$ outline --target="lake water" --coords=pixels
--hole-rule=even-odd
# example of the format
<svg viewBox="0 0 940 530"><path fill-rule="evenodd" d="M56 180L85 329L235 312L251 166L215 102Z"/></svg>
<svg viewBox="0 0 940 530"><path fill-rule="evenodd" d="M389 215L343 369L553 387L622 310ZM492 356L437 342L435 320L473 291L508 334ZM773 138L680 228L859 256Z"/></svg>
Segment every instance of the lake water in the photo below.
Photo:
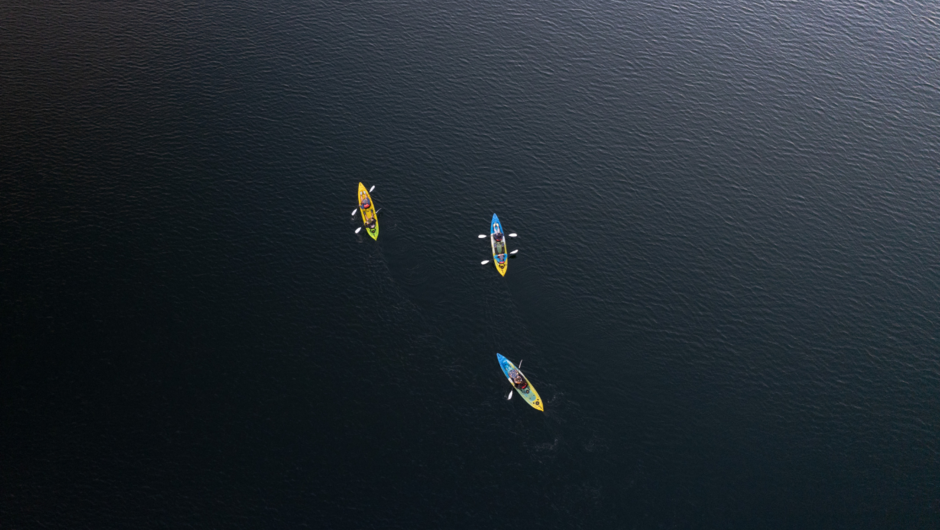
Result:
<svg viewBox="0 0 940 530"><path fill-rule="evenodd" d="M652 528L940 528L940 9L935 2L633 1L273 2L5 2L0 15L0 528ZM543 414L508 396L496 352L518 363L546 402ZM490 265L486 231L493 212L518 236L505 279ZM372 186L382 228L377 242L354 231L357 182Z"/></svg>

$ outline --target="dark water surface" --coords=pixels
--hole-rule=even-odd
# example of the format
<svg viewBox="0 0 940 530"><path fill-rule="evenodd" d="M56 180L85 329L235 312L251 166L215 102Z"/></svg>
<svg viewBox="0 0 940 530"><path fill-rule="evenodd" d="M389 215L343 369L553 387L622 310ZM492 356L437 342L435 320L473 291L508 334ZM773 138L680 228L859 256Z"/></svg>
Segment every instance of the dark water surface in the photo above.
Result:
<svg viewBox="0 0 940 530"><path fill-rule="evenodd" d="M940 513L940 10L935 2L631 1L315 2L13 2L0 8L0 528L939 528ZM479 264L489 253L483 234L494 211L519 238L506 278ZM512 399L494 353L519 361L547 404L544 415ZM379 241L353 234L356 182L371 184L382 215Z"/></svg>

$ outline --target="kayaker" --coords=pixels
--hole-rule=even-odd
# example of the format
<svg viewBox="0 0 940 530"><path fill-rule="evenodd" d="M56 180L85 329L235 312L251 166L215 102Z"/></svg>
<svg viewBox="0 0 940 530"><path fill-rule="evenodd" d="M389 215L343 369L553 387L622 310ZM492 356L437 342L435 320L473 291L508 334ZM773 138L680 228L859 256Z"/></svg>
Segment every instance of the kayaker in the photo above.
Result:
<svg viewBox="0 0 940 530"><path fill-rule="evenodd" d="M364 209L368 209L371 205L369 201L368 197L364 196L362 200L362 208Z"/></svg>
<svg viewBox="0 0 940 530"><path fill-rule="evenodd" d="M375 217L370 212L370 214L367 218L367 226L371 229L375 227Z"/></svg>
<svg viewBox="0 0 940 530"><path fill-rule="evenodd" d="M524 389L527 385L524 379L521 374L518 370L510 370L510 377L515 386L520 389Z"/></svg>

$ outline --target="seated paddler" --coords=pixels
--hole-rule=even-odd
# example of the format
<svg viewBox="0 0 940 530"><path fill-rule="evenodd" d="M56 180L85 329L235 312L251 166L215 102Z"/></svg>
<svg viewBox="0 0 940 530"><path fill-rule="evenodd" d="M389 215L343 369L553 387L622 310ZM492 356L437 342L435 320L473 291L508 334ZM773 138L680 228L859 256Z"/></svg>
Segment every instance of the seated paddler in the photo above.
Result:
<svg viewBox="0 0 940 530"><path fill-rule="evenodd" d="M520 390L526 388L527 384L521 373L517 369L512 369L509 373L510 378L514 385Z"/></svg>

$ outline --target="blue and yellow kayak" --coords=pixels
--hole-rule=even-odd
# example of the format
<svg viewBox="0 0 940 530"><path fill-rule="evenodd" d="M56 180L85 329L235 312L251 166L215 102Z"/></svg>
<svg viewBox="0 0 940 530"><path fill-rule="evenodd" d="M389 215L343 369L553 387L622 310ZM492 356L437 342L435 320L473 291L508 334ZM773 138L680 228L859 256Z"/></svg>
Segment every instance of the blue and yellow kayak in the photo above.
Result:
<svg viewBox="0 0 940 530"><path fill-rule="evenodd" d="M532 407L540 411L544 411L540 396L522 372L510 361L497 352L498 361L502 370L512 386ZM517 371L522 377L525 382L525 386L521 389L513 382L510 376L510 371Z"/></svg>
<svg viewBox="0 0 940 530"><path fill-rule="evenodd" d="M501 275L505 276L508 265L508 252L506 244L506 236L497 215L494 213L491 221L490 234L491 246L494 264ZM501 235L501 240L497 241L495 237L497 233Z"/></svg>
<svg viewBox="0 0 940 530"><path fill-rule="evenodd" d="M376 240L379 232L378 219L377 221L376 209L373 203L370 195L365 186L360 181L358 193L359 209L362 216L364 226L371 237Z"/></svg>

